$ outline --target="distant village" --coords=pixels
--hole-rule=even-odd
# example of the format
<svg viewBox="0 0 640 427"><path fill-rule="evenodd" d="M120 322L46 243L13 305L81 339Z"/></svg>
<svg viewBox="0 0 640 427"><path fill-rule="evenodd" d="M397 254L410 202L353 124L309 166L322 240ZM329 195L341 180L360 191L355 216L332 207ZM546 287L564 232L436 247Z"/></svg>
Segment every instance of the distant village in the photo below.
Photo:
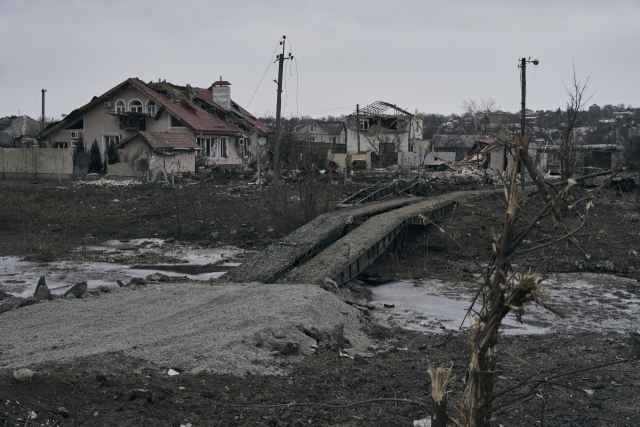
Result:
<svg viewBox="0 0 640 427"><path fill-rule="evenodd" d="M231 94L232 83L221 78L205 88L174 84L163 80L144 82L137 78L129 78L98 96L87 96L88 102L57 120L42 116L36 120L27 116L0 117L1 172L3 176L43 179L83 179L94 173L111 179L162 180L171 175L196 174L200 172L255 169L260 163L265 171L273 169L276 124L274 117L256 117L234 101ZM502 172L509 167L509 153L491 148L499 134L521 132L521 114L502 111L491 105L465 101L462 114L448 116L409 111L390 102L379 101L360 106L350 114L337 117L289 117L282 120L278 156L280 169L336 171L396 168L403 170L459 170L469 166L489 168ZM612 168L622 164L640 166L640 133L637 126L638 108L594 104L577 113L577 120L567 125L567 110L525 111L525 133L530 139L529 148L546 174L561 174L563 158L563 141L570 141L573 147L572 160L575 168Z"/></svg>

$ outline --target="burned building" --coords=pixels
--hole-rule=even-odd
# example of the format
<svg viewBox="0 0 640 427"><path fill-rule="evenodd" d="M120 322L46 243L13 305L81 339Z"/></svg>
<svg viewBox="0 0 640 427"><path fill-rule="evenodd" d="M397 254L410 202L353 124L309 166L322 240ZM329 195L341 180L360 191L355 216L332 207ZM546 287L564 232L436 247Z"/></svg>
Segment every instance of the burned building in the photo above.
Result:
<svg viewBox="0 0 640 427"><path fill-rule="evenodd" d="M397 160L397 152L414 151L417 146L424 146L422 138L423 128L423 119L412 114L407 111L387 102L378 101L365 107L360 108L347 117L347 153L360 153L368 151L387 159L394 164Z"/></svg>

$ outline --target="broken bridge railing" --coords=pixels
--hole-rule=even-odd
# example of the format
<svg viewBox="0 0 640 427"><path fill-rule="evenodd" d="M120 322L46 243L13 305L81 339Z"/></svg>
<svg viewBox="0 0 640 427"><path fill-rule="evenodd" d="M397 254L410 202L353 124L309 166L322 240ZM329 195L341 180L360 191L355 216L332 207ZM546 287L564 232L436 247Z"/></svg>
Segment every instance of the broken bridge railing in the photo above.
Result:
<svg viewBox="0 0 640 427"><path fill-rule="evenodd" d="M423 214L419 214L404 221L389 232L377 242L371 246L347 267L332 279L338 286L355 278L367 268L372 265L375 260L386 251L409 225L427 226L432 222L438 222L457 204L456 200L452 202Z"/></svg>
<svg viewBox="0 0 640 427"><path fill-rule="evenodd" d="M377 183L374 185L363 189L343 201L336 206L339 208L349 207L378 200L391 195L398 194L408 190L418 184L416 177L409 180L400 179L395 181L388 185Z"/></svg>

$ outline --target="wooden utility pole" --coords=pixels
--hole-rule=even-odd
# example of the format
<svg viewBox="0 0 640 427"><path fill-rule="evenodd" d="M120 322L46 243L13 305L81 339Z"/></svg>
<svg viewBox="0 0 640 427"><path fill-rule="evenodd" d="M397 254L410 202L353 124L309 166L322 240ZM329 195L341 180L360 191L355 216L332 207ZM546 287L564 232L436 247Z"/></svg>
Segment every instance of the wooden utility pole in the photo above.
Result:
<svg viewBox="0 0 640 427"><path fill-rule="evenodd" d="M359 104L356 105L357 127L357 144L358 154L360 154L360 130L359 108Z"/></svg>
<svg viewBox="0 0 640 427"><path fill-rule="evenodd" d="M281 131L281 98L283 74L283 63L285 59L284 52L285 54L285 48L286 36L283 36L281 43L282 47L282 54L278 56L276 60L279 62L278 78L277 83L278 87L277 92L276 126L276 131L274 149L274 184L278 184L279 174L279 150ZM293 57L290 53L288 59L293 59Z"/></svg>

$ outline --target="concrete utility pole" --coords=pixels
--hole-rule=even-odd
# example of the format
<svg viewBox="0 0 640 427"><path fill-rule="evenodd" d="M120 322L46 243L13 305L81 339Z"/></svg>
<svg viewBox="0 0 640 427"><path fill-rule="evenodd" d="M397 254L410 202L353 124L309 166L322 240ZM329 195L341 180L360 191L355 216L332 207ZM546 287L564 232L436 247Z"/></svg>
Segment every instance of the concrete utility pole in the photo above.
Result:
<svg viewBox="0 0 640 427"><path fill-rule="evenodd" d="M360 154L360 128L359 109L359 104L356 105L357 125L357 144L358 154Z"/></svg>
<svg viewBox="0 0 640 427"><path fill-rule="evenodd" d="M45 95L46 89L42 89L42 108L41 127L41 132L43 132L45 127Z"/></svg>
<svg viewBox="0 0 640 427"><path fill-rule="evenodd" d="M277 85L278 85L277 94L276 124L276 129L274 155L274 184L277 185L279 177L279 150L281 131L281 98L283 74L283 64L284 60L286 36L283 36L280 43L283 47L281 55L278 55L276 60L279 62L279 67ZM290 52L288 59L294 59Z"/></svg>

